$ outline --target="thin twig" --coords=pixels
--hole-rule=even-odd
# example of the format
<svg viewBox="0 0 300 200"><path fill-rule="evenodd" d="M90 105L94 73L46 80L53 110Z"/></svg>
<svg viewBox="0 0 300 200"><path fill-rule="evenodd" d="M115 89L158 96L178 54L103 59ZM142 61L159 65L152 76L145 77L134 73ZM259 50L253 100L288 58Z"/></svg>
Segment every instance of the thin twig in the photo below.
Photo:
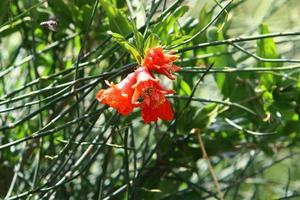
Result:
<svg viewBox="0 0 300 200"><path fill-rule="evenodd" d="M216 188L220 199L223 200L224 200L223 194L221 190L221 188L217 178L210 161L206 151L201 137L200 130L201 129L195 128L191 131L196 135L203 157L206 161L208 165L208 168L212 177L213 181L214 184Z"/></svg>
<svg viewBox="0 0 300 200"><path fill-rule="evenodd" d="M214 24L214 22L218 20L221 15L225 12L227 12L226 9L231 3L234 0L229 0L227 4L223 7L222 8L216 16L204 27L190 38L184 41L183 42L173 46L173 47L170 48L173 49L179 46L181 46L190 42L197 37L203 33L213 24Z"/></svg>
<svg viewBox="0 0 300 200"><path fill-rule="evenodd" d="M213 69L206 73L247 73L252 72L265 73L281 71L287 71L298 70L300 69L300 65L298 64L299 65L295 65L280 67L263 67L265 68L259 67L252 67L242 68L224 67L217 67ZM181 69L179 73L203 73L207 70L197 67L186 67L182 69Z"/></svg>
<svg viewBox="0 0 300 200"><path fill-rule="evenodd" d="M300 32L296 32L298 31L294 32L284 32L274 33L264 34L252 36L245 36L234 38L227 39L220 41L215 41L203 43L188 47L180 49L176 51L175 52L179 54L180 53L188 51L206 47L211 46L216 46L220 45L229 44L235 43L244 42L262 39L269 38L283 37L290 36L296 36L300 35Z"/></svg>

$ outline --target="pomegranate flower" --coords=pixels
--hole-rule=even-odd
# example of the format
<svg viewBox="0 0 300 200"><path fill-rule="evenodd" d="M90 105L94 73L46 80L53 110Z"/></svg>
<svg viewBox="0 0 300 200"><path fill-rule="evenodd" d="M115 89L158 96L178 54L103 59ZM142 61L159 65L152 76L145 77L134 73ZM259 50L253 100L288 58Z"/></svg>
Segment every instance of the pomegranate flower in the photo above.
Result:
<svg viewBox="0 0 300 200"><path fill-rule="evenodd" d="M165 120L172 120L174 116L172 108L170 102L166 99L165 95L174 93L174 91L165 89L160 85L159 80L154 77L147 67L140 67L135 71L137 82L131 87L135 89L132 99L132 103L138 105L141 109L142 116L145 123L148 123L152 121L157 121L159 118Z"/></svg>
<svg viewBox="0 0 300 200"><path fill-rule="evenodd" d="M166 54L163 53L163 50L160 46L155 48L151 48L147 50L146 55L141 66L137 68L134 72L129 74L126 78L116 85L113 83L108 83L109 88L100 90L95 97L103 104L106 104L115 109L122 115L129 115L135 107L140 107L142 117L145 123L149 123L153 121L157 121L159 118L163 120L172 120L174 116L173 110L171 104L166 97L167 94L173 94L174 90L168 90L162 87L159 80L154 76L153 71L163 74L172 80L176 79L175 78L172 73L181 69L172 63L178 58L170 52Z"/></svg>
<svg viewBox="0 0 300 200"><path fill-rule="evenodd" d="M107 89L103 89L98 92L96 96L97 100L103 104L106 104L113 108L115 108L119 113L123 115L127 115L131 113L135 107L132 103L132 96L134 92L134 89L132 88L133 84L135 84L136 80L135 73L131 73L123 80L119 83L115 85L114 83L109 83L107 84L111 87Z"/></svg>
<svg viewBox="0 0 300 200"><path fill-rule="evenodd" d="M159 118L163 120L172 120L174 117L173 110L170 103L162 93L161 93L157 90L153 90L151 94L151 95L144 96L144 101L140 104L142 117L145 123L149 123L152 121L157 121L158 119Z"/></svg>
<svg viewBox="0 0 300 200"><path fill-rule="evenodd" d="M172 63L176 60L177 60L178 56L174 55L172 55L172 52L167 53L169 54L164 54L163 49L160 47L154 47L156 48L151 48L147 50L144 60L142 64L144 66L159 73L163 74L172 80L176 79L175 78L172 74L173 72L181 70L179 69L181 68L177 66Z"/></svg>

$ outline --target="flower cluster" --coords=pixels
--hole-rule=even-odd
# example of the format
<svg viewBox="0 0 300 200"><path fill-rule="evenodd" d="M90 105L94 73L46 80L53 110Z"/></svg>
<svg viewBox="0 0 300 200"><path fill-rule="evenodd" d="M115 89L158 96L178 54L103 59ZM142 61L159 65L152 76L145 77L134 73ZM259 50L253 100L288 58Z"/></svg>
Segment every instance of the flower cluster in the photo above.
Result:
<svg viewBox="0 0 300 200"><path fill-rule="evenodd" d="M140 107L142 117L145 123L148 123L152 121L157 121L159 118L163 120L172 120L174 116L172 108L170 103L165 96L167 94L173 94L175 91L166 89L161 85L159 79L157 79L153 73L153 71L164 75L173 80L175 79L172 73L181 69L172 63L177 59L177 55L172 55L172 52L165 54L161 47L157 47L148 49L142 64L134 72L130 74L118 84L111 83L107 83L110 87L106 89L102 89L97 93L96 97L101 104L106 104L115 109L122 115L129 115L135 107Z"/></svg>

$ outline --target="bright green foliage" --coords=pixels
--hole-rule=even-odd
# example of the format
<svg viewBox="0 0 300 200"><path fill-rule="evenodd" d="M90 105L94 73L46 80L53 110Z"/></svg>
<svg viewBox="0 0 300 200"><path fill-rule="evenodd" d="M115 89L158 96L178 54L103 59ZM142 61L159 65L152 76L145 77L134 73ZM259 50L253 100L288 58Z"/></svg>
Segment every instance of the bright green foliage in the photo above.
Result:
<svg viewBox="0 0 300 200"><path fill-rule="evenodd" d="M155 34L151 33L146 39L145 41L144 50L145 51L150 48L156 47L160 45L160 41L159 36L158 36Z"/></svg>
<svg viewBox="0 0 300 200"><path fill-rule="evenodd" d="M224 95L225 97L229 97L231 94L233 90L232 89L234 86L236 82L236 75L234 74L217 74L216 77L216 81L218 85L218 86ZM208 62L216 67L225 67L223 66L231 67L235 67L236 65L232 57L232 55L228 54L224 54L226 55L222 55L215 57L209 58ZM219 31L217 27L211 27L207 32L207 41L209 42L216 41L220 41L224 40L223 32ZM224 53L228 52L228 45L221 45L217 46L207 47L207 53L213 53L217 52Z"/></svg>
<svg viewBox="0 0 300 200"><path fill-rule="evenodd" d="M278 58L277 50L276 45L273 39L274 38L268 38L264 39L261 39L257 41L257 55L261 57L262 58L273 59ZM281 66L281 64L274 64L270 62L258 62L258 66L264 67L268 67ZM265 24L261 24L260 27L260 34L266 34L270 33L269 30L268 26Z"/></svg>
<svg viewBox="0 0 300 200"><path fill-rule="evenodd" d="M131 33L132 31L132 29L130 23L126 17L121 11L116 8L114 4L108 0L100 0L100 4L102 5L106 15L108 16L110 28L112 32L115 32L120 34L124 36L124 37Z"/></svg>
<svg viewBox="0 0 300 200"><path fill-rule="evenodd" d="M153 33L157 34L161 39L162 44L170 46L180 43L189 38L189 36L188 35L184 35L179 25L179 18L183 16L188 10L188 7L184 6L180 7L177 8L177 9L170 13L162 19L162 21L156 24L153 30Z"/></svg>
<svg viewBox="0 0 300 200"><path fill-rule="evenodd" d="M110 32L110 33L117 42L122 46L129 52L130 52L139 64L142 62L142 55L134 45L130 43L121 35L117 33L114 33Z"/></svg>
<svg viewBox="0 0 300 200"><path fill-rule="evenodd" d="M200 131L208 156L226 199L299 199L300 161L300 66L299 51L300 43L299 2L295 0L251 0L219 1L199 0L150 1L112 0L50 0L46 1L30 0L0 0L0 199L151 199L196 199L218 199L218 194L194 131ZM113 109L99 103L95 97L99 90L108 87L106 81L117 83L141 64L147 50L161 45L167 52L171 50L179 57L175 64L181 67L174 82L160 76L161 84L177 92L168 96L175 113L174 121L160 121L146 125L142 121L138 107L130 116L121 116ZM46 27L42 27L39 23L48 21L53 16L58 23L54 33ZM211 69L205 74L207 67L212 65Z"/></svg>

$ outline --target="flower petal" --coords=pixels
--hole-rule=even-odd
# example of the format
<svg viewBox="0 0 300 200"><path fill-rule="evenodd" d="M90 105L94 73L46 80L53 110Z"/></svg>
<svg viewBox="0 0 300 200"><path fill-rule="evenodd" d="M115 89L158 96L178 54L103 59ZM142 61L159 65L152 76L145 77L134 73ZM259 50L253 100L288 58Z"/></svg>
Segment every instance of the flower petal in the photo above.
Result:
<svg viewBox="0 0 300 200"><path fill-rule="evenodd" d="M154 122L158 120L158 113L150 107L144 106L146 107L141 107L141 114L143 119L145 123L149 123L153 121L154 121Z"/></svg>
<svg viewBox="0 0 300 200"><path fill-rule="evenodd" d="M172 73L180 70L180 68L172 63L179 58L175 55L172 55L173 52L171 50L170 52L165 54L163 51L164 50L160 47L154 47L156 48L151 48L147 50L146 55L142 64L144 66L148 68L166 76L172 80L176 79L174 78L176 77L172 75Z"/></svg>
<svg viewBox="0 0 300 200"><path fill-rule="evenodd" d="M158 117L163 120L172 120L174 117L174 115L172 107L170 102L166 99L166 101L157 108L158 113Z"/></svg>
<svg viewBox="0 0 300 200"><path fill-rule="evenodd" d="M97 94L96 96L97 100L103 104L106 104L115 109L121 114L124 115L129 115L133 110L135 106L136 105L133 105L131 101L134 91L132 87L136 80L135 75L134 73L130 73L126 78L116 85L112 83L110 83L110 88L105 89L101 89Z"/></svg>

